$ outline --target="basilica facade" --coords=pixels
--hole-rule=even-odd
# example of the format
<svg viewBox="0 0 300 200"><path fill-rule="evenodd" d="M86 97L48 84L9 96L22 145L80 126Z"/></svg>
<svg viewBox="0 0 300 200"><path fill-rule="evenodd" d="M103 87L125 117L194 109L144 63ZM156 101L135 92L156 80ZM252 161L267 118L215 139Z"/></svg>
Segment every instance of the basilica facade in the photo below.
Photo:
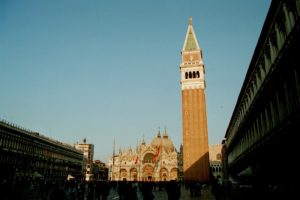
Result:
<svg viewBox="0 0 300 200"><path fill-rule="evenodd" d="M172 141L169 137L166 130L161 136L160 130L154 139L148 144L143 140L135 149L129 148L126 150L120 150L118 154L114 154L109 161L109 180L114 181L155 181L153 182L163 181L178 180L178 153Z"/></svg>

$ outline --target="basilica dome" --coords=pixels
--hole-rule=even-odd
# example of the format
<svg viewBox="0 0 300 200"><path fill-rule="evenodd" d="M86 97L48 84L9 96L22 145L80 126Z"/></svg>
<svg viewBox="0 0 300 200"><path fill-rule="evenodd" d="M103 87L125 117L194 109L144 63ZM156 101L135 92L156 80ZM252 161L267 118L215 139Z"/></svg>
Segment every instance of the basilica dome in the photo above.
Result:
<svg viewBox="0 0 300 200"><path fill-rule="evenodd" d="M166 131L165 132L161 138L161 136L160 132L158 132L157 137L154 138L151 143L151 146L157 148L161 146L163 150L167 152L171 152L175 151L174 145L170 138L169 137Z"/></svg>

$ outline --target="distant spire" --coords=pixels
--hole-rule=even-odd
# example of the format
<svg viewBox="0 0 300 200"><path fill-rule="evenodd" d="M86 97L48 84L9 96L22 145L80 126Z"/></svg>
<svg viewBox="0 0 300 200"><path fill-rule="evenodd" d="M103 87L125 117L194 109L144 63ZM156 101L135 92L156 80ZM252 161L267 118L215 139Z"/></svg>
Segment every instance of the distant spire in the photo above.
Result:
<svg viewBox="0 0 300 200"><path fill-rule="evenodd" d="M115 140L114 138L113 145L113 162L112 166L114 170L115 160Z"/></svg>
<svg viewBox="0 0 300 200"><path fill-rule="evenodd" d="M143 133L143 138L142 143L144 146L145 142L144 135Z"/></svg>
<svg viewBox="0 0 300 200"><path fill-rule="evenodd" d="M163 133L163 138L168 138L167 129L165 125L164 135Z"/></svg>
<svg viewBox="0 0 300 200"><path fill-rule="evenodd" d="M115 156L115 140L114 138L113 145L113 156Z"/></svg>
<svg viewBox="0 0 300 200"><path fill-rule="evenodd" d="M161 136L160 131L160 127L158 127L158 132L157 137L160 138Z"/></svg>

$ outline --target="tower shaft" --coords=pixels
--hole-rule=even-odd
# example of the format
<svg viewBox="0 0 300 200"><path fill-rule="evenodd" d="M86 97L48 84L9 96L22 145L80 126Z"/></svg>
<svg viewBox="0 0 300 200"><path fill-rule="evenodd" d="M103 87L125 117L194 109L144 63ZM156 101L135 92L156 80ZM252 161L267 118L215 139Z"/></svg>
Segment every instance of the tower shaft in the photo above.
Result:
<svg viewBox="0 0 300 200"><path fill-rule="evenodd" d="M202 59L202 53L200 48L190 19L182 53L182 62L180 65L181 76L182 104L183 146L183 161L184 181L196 181L205 182L209 181L209 159L208 138L205 91L204 66Z"/></svg>

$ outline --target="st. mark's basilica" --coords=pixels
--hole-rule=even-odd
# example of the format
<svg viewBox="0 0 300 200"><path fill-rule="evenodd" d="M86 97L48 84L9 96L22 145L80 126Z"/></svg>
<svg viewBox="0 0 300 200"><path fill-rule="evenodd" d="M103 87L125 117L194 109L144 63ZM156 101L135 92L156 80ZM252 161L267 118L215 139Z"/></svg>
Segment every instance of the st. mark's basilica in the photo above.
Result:
<svg viewBox="0 0 300 200"><path fill-rule="evenodd" d="M124 180L131 181L161 181L178 180L179 174L178 164L179 160L178 155L180 155L177 151L172 141L168 135L166 129L162 135L159 130L154 139L148 144L143 140L135 149L129 148L125 150L120 150L118 154L114 154L109 161L109 180L116 181Z"/></svg>

